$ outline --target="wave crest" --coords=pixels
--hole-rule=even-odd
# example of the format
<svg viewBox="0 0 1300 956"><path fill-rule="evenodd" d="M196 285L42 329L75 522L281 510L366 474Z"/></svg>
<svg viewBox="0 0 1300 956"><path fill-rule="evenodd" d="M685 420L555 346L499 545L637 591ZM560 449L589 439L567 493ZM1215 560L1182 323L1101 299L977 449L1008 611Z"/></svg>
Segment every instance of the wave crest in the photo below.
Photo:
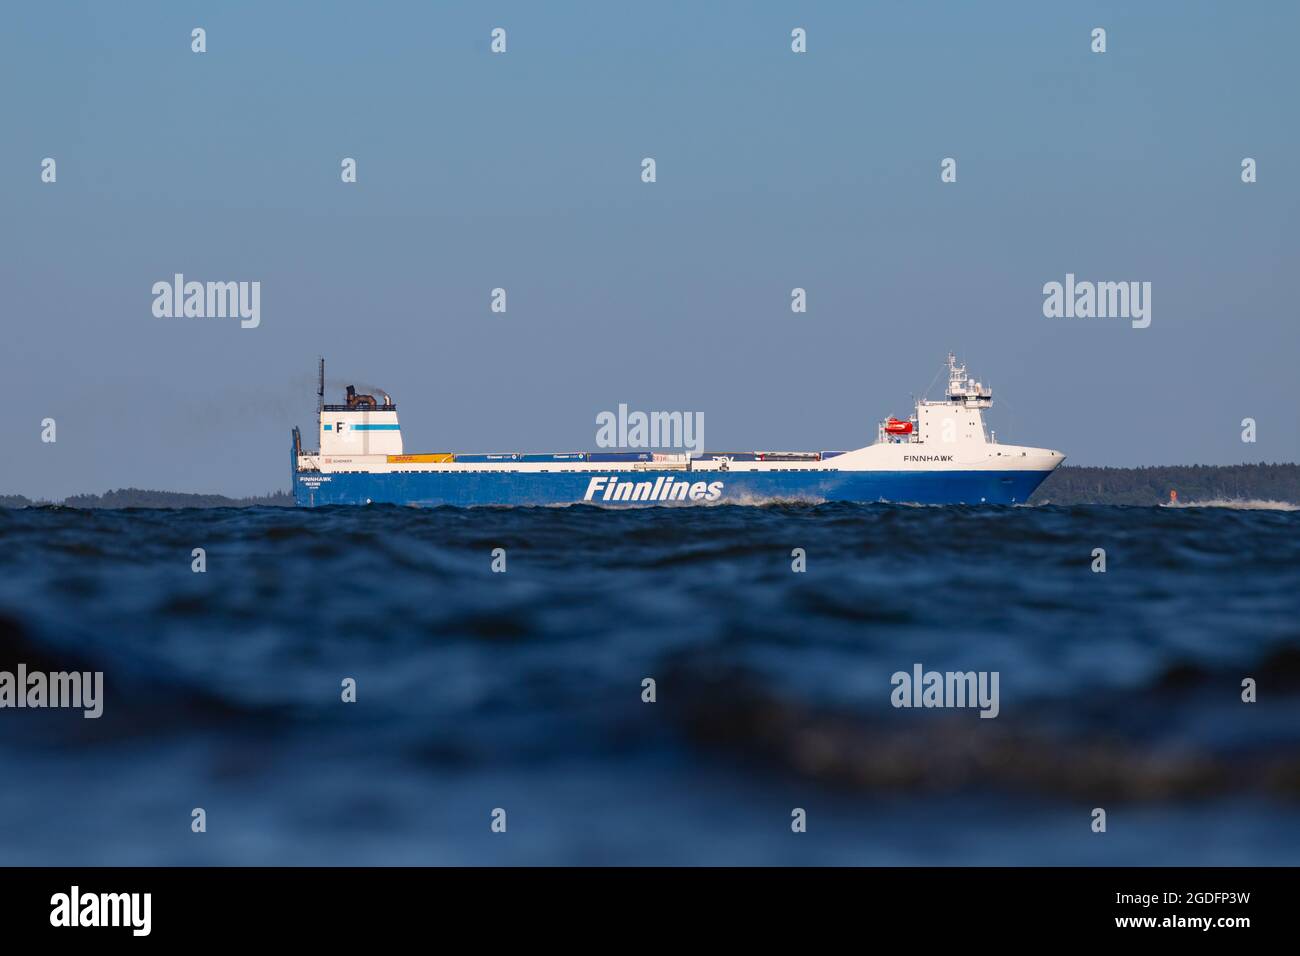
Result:
<svg viewBox="0 0 1300 956"><path fill-rule="evenodd" d="M1231 499L1220 498L1201 501L1181 501L1162 504L1162 507L1179 508L1223 508L1237 510L1264 510L1295 511L1300 510L1300 504L1285 501L1256 499Z"/></svg>

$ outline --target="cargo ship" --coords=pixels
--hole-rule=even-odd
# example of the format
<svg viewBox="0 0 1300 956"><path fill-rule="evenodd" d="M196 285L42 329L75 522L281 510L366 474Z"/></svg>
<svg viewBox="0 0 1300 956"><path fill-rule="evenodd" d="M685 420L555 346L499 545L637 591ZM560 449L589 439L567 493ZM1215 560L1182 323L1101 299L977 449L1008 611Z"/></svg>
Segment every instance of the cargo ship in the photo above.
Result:
<svg viewBox="0 0 1300 956"><path fill-rule="evenodd" d="M360 394L349 384L343 404L325 404L324 360L318 390L318 451L304 451L299 428L292 431L293 491L300 506L394 504L427 507L594 505L612 507L659 505L760 504L781 501L829 502L833 501L1011 505L1023 503L1066 456L1054 450L1002 444L985 427L982 412L992 406L991 389L975 380L950 352L947 359L948 384L942 399L917 401L909 418L886 417L877 424L875 441L857 449L809 452L774 451L681 453L621 450L557 453L406 453L395 405L387 394Z"/></svg>

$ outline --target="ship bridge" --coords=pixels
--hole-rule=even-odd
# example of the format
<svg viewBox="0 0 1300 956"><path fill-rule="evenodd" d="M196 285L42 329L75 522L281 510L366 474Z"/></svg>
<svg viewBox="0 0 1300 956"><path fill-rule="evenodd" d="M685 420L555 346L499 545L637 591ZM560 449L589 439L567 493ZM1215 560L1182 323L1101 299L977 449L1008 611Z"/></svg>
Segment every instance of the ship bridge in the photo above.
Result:
<svg viewBox="0 0 1300 956"><path fill-rule="evenodd" d="M982 411L992 406L991 388L968 375L966 365L958 363L955 355L950 352L947 358L948 384L942 400L919 400L909 421L890 418L879 425L877 442L916 444L933 443L969 445L984 445L992 442L985 432Z"/></svg>

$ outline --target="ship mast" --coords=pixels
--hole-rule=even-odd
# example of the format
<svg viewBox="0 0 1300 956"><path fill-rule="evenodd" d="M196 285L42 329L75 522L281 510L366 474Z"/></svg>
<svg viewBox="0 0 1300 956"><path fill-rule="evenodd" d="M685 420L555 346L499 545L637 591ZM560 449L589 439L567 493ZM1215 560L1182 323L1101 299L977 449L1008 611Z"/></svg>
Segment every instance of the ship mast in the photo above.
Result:
<svg viewBox="0 0 1300 956"><path fill-rule="evenodd" d="M967 374L967 367L963 364L958 364L955 354L950 352L947 361L949 383L946 397L949 402L963 404L968 408L991 408L991 389Z"/></svg>
<svg viewBox="0 0 1300 956"><path fill-rule="evenodd" d="M325 384L325 362L322 356L319 361L318 400L318 420L323 411L323 400Z"/></svg>

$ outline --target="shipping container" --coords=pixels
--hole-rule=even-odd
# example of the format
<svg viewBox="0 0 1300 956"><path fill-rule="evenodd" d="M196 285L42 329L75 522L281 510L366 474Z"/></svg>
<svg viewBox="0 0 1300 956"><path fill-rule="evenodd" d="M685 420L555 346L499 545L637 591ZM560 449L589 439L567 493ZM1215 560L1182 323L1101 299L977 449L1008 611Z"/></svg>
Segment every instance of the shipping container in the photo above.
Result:
<svg viewBox="0 0 1300 956"><path fill-rule="evenodd" d="M588 451L585 458L591 462L648 462L652 459L649 451Z"/></svg>
<svg viewBox="0 0 1300 956"><path fill-rule="evenodd" d="M705 452L697 457L696 460L707 461L723 458L733 461L754 461L759 460L757 454L753 452Z"/></svg>
<svg viewBox="0 0 1300 956"><path fill-rule="evenodd" d="M833 451L824 451L820 452L822 460L824 460L845 454L848 452L841 450L837 450Z"/></svg>
<svg viewBox="0 0 1300 956"><path fill-rule="evenodd" d="M523 462L580 462L586 460L586 455L583 453L566 453L544 454L523 454L519 456L519 460Z"/></svg>
<svg viewBox="0 0 1300 956"><path fill-rule="evenodd" d="M760 461L815 461L819 459L819 453L809 452L762 452L757 454Z"/></svg>
<svg viewBox="0 0 1300 956"><path fill-rule="evenodd" d="M457 454L453 457L456 462L479 463L510 462L519 460L520 456L516 453L497 453L495 454Z"/></svg>
<svg viewBox="0 0 1300 956"><path fill-rule="evenodd" d="M447 463L453 461L453 455L449 453L427 453L429 454L387 455L387 463Z"/></svg>

